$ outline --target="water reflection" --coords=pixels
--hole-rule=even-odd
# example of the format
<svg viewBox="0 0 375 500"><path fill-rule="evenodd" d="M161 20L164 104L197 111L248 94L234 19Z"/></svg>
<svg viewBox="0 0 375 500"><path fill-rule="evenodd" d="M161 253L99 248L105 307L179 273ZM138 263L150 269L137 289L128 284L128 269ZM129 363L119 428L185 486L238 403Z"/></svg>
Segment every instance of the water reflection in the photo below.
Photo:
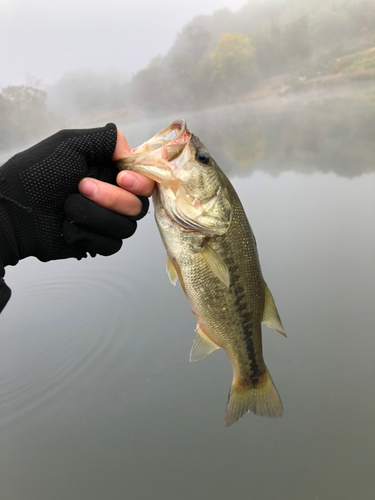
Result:
<svg viewBox="0 0 375 500"><path fill-rule="evenodd" d="M185 118L189 129L201 138L222 168L228 173L232 171L241 176L259 170L275 175L287 170L308 173L315 171L326 172L334 172L339 176L351 177L374 171L375 143L375 109L373 105L374 89L373 84L364 83L330 90L322 89L298 94L272 97L264 100L240 103L233 105L191 113L181 112L181 117ZM135 123L119 124L133 146L138 145L163 128L168 121L173 121L176 115Z"/></svg>
<svg viewBox="0 0 375 500"><path fill-rule="evenodd" d="M126 296L132 293L130 282L119 281L116 274L100 272L92 275L75 270L65 274L61 272L64 266L56 266L61 270L35 277L34 270L40 266L31 260L25 262L24 271L27 277L21 281L14 298L15 304L10 303L13 312L23 310L22 317L18 315L13 329L0 337L0 348L2 352L0 368L0 427L10 420L20 416L55 396L79 376L90 376L90 366L99 359L104 363L110 363L114 348L126 344L127 338L122 336L117 338L121 315L119 308L110 308L111 301L116 301L119 293ZM132 317L129 313L126 323L131 324Z"/></svg>
<svg viewBox="0 0 375 500"><path fill-rule="evenodd" d="M120 123L116 123L124 132L133 147L138 146L178 117L185 119L190 130L201 138L224 171L241 176L260 170L276 175L284 171L291 170L308 174L317 171L326 173L333 172L340 176L353 177L374 171L375 143L373 139L375 135L375 88L371 82L358 82L349 86L312 90L305 92L274 96L264 99L238 103L216 108L192 112L181 109L173 114L151 119ZM0 165L18 150L5 152L0 152ZM103 122L98 122L96 126L103 126Z"/></svg>

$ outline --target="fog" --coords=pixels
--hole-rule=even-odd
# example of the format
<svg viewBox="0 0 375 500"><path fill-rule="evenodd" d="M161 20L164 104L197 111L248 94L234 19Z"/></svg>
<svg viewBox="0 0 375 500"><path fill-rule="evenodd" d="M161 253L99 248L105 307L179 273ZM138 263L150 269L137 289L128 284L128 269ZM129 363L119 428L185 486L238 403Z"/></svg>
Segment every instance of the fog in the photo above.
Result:
<svg viewBox="0 0 375 500"><path fill-rule="evenodd" d="M26 73L31 73L41 79L46 84L53 84L67 72L82 69L88 69L101 72L123 71L130 76L146 65L152 57L167 52L178 33L187 22L197 15L210 14L215 10L227 7L236 10L243 4L245 0L189 0L188 4L172 0L150 1L108 0L104 2L100 0L66 0L62 2L52 2L48 0L0 0L0 38L1 56L0 87L12 84L23 84Z"/></svg>
<svg viewBox="0 0 375 500"><path fill-rule="evenodd" d="M373 108L375 68L375 4L374 0L340 0L305 2L301 0L263 0L239 1L211 0L202 4L195 0L182 7L179 3L166 1L156 3L145 1L130 3L111 0L104 5L98 1L53 3L41 0L31 3L21 0L1 2L0 7L1 74L0 113L0 152L5 158L8 153L27 146L64 127L91 127L114 121L131 138L133 128L142 120L148 121L160 117L162 122L177 116L185 117L202 109L222 110L228 119L219 118L220 130L204 127L204 134L216 147L216 154L229 169L237 162L245 169L263 168L261 160L274 159L278 171L280 162L307 167L319 153L322 171L342 171L349 176L373 170Z"/></svg>

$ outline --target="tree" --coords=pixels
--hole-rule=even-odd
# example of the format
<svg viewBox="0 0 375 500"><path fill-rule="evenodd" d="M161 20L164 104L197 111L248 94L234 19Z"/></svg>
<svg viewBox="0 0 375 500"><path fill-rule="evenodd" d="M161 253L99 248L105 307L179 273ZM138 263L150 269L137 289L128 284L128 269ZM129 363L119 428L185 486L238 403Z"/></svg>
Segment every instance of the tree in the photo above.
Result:
<svg viewBox="0 0 375 500"><path fill-rule="evenodd" d="M119 71L103 72L82 69L72 72L68 72L56 83L49 89L48 102L49 106L57 113L65 117L67 121L75 125L78 123L86 123L91 121L95 122L102 116L112 111L122 109L129 106L128 86L129 78L123 73Z"/></svg>
<svg viewBox="0 0 375 500"><path fill-rule="evenodd" d="M200 60L206 51L211 38L210 33L200 26L188 26L184 31L186 42L184 54L187 56L190 62L191 66L190 70L192 74L195 74L198 61Z"/></svg>
<svg viewBox="0 0 375 500"><path fill-rule="evenodd" d="M169 101L167 80L165 76L165 70L163 70L161 63L161 55L152 59L147 68L140 71L134 76L132 84L133 93L132 97L136 105L148 112L154 112L164 108Z"/></svg>
<svg viewBox="0 0 375 500"><path fill-rule="evenodd" d="M41 82L29 76L25 85L16 86L12 85L3 88L0 94L0 108L2 119L0 134L0 147L4 148L8 148L32 142L59 129L63 125L63 121L48 111L46 103L47 97L47 93L41 89Z"/></svg>
<svg viewBox="0 0 375 500"><path fill-rule="evenodd" d="M289 62L301 61L310 57L312 51L310 35L309 19L308 15L303 15L288 25L284 35L284 40L286 56Z"/></svg>
<svg viewBox="0 0 375 500"><path fill-rule="evenodd" d="M173 83L171 91L171 96L176 104L183 105L195 106L207 100L211 85L212 62L209 58L207 49L211 36L205 29L199 26L187 26L179 37L184 39L183 50L174 57L168 68Z"/></svg>
<svg viewBox="0 0 375 500"><path fill-rule="evenodd" d="M255 66L255 51L252 45L249 37L239 33L226 33L219 40L215 50L210 56L213 64L213 80L224 83L223 87L229 94L238 93L249 88L254 80L256 71Z"/></svg>
<svg viewBox="0 0 375 500"><path fill-rule="evenodd" d="M256 31L252 32L252 42L255 48L256 67L260 77L263 78L268 78L280 74L285 73L286 69L286 60L283 36L279 25L274 21L267 19L268 22L264 22Z"/></svg>

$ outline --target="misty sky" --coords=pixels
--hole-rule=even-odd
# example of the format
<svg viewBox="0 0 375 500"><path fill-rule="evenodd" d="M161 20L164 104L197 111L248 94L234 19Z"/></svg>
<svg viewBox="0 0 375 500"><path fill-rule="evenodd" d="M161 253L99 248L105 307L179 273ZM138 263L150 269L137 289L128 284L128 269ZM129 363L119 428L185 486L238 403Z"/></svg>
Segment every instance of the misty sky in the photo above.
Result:
<svg viewBox="0 0 375 500"><path fill-rule="evenodd" d="M24 83L26 72L42 79L45 84L55 83L65 72L81 69L89 69L99 71L120 71L131 75L146 65L153 56L166 53L174 42L176 35L189 20L200 14L210 14L223 7L228 7L235 12L248 0L191 0L187 1L169 0L65 0L61 2L46 0L0 0L0 88L7 85Z"/></svg>

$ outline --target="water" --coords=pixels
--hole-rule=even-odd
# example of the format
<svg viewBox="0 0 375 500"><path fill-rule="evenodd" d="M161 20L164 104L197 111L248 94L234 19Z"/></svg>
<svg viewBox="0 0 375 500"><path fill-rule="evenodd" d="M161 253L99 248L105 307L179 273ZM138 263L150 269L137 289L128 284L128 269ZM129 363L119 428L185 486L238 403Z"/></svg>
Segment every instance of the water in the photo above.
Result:
<svg viewBox="0 0 375 500"><path fill-rule="evenodd" d="M172 287L165 272L165 253L151 214L140 222L135 236L124 242L123 248L115 257L42 264L32 257L7 270L6 278L14 294L0 318L0 476L2 500L103 500L161 498L165 500L216 499L335 500L372 498L375 485L373 467L375 456L374 419L375 415L374 360L375 238L373 228L375 209L375 180L371 141L365 127L367 111L356 109L347 138L337 145L337 122L314 110L314 124L307 127L307 109L315 109L312 102L298 110L288 122L290 102L284 102L275 110L271 102L187 114L188 126L197 133L226 169L242 201L257 239L263 273L278 306L288 339L265 327L263 331L265 359L284 403L284 418L271 421L247 414L228 430L223 423L232 367L221 350L194 364L187 362L196 324L180 286ZM177 116L122 126L133 146L145 140ZM244 142L239 139L243 129L255 131L244 135ZM293 136L294 120L302 125ZM318 149L310 138L318 133ZM340 132L346 134L344 122Z"/></svg>

